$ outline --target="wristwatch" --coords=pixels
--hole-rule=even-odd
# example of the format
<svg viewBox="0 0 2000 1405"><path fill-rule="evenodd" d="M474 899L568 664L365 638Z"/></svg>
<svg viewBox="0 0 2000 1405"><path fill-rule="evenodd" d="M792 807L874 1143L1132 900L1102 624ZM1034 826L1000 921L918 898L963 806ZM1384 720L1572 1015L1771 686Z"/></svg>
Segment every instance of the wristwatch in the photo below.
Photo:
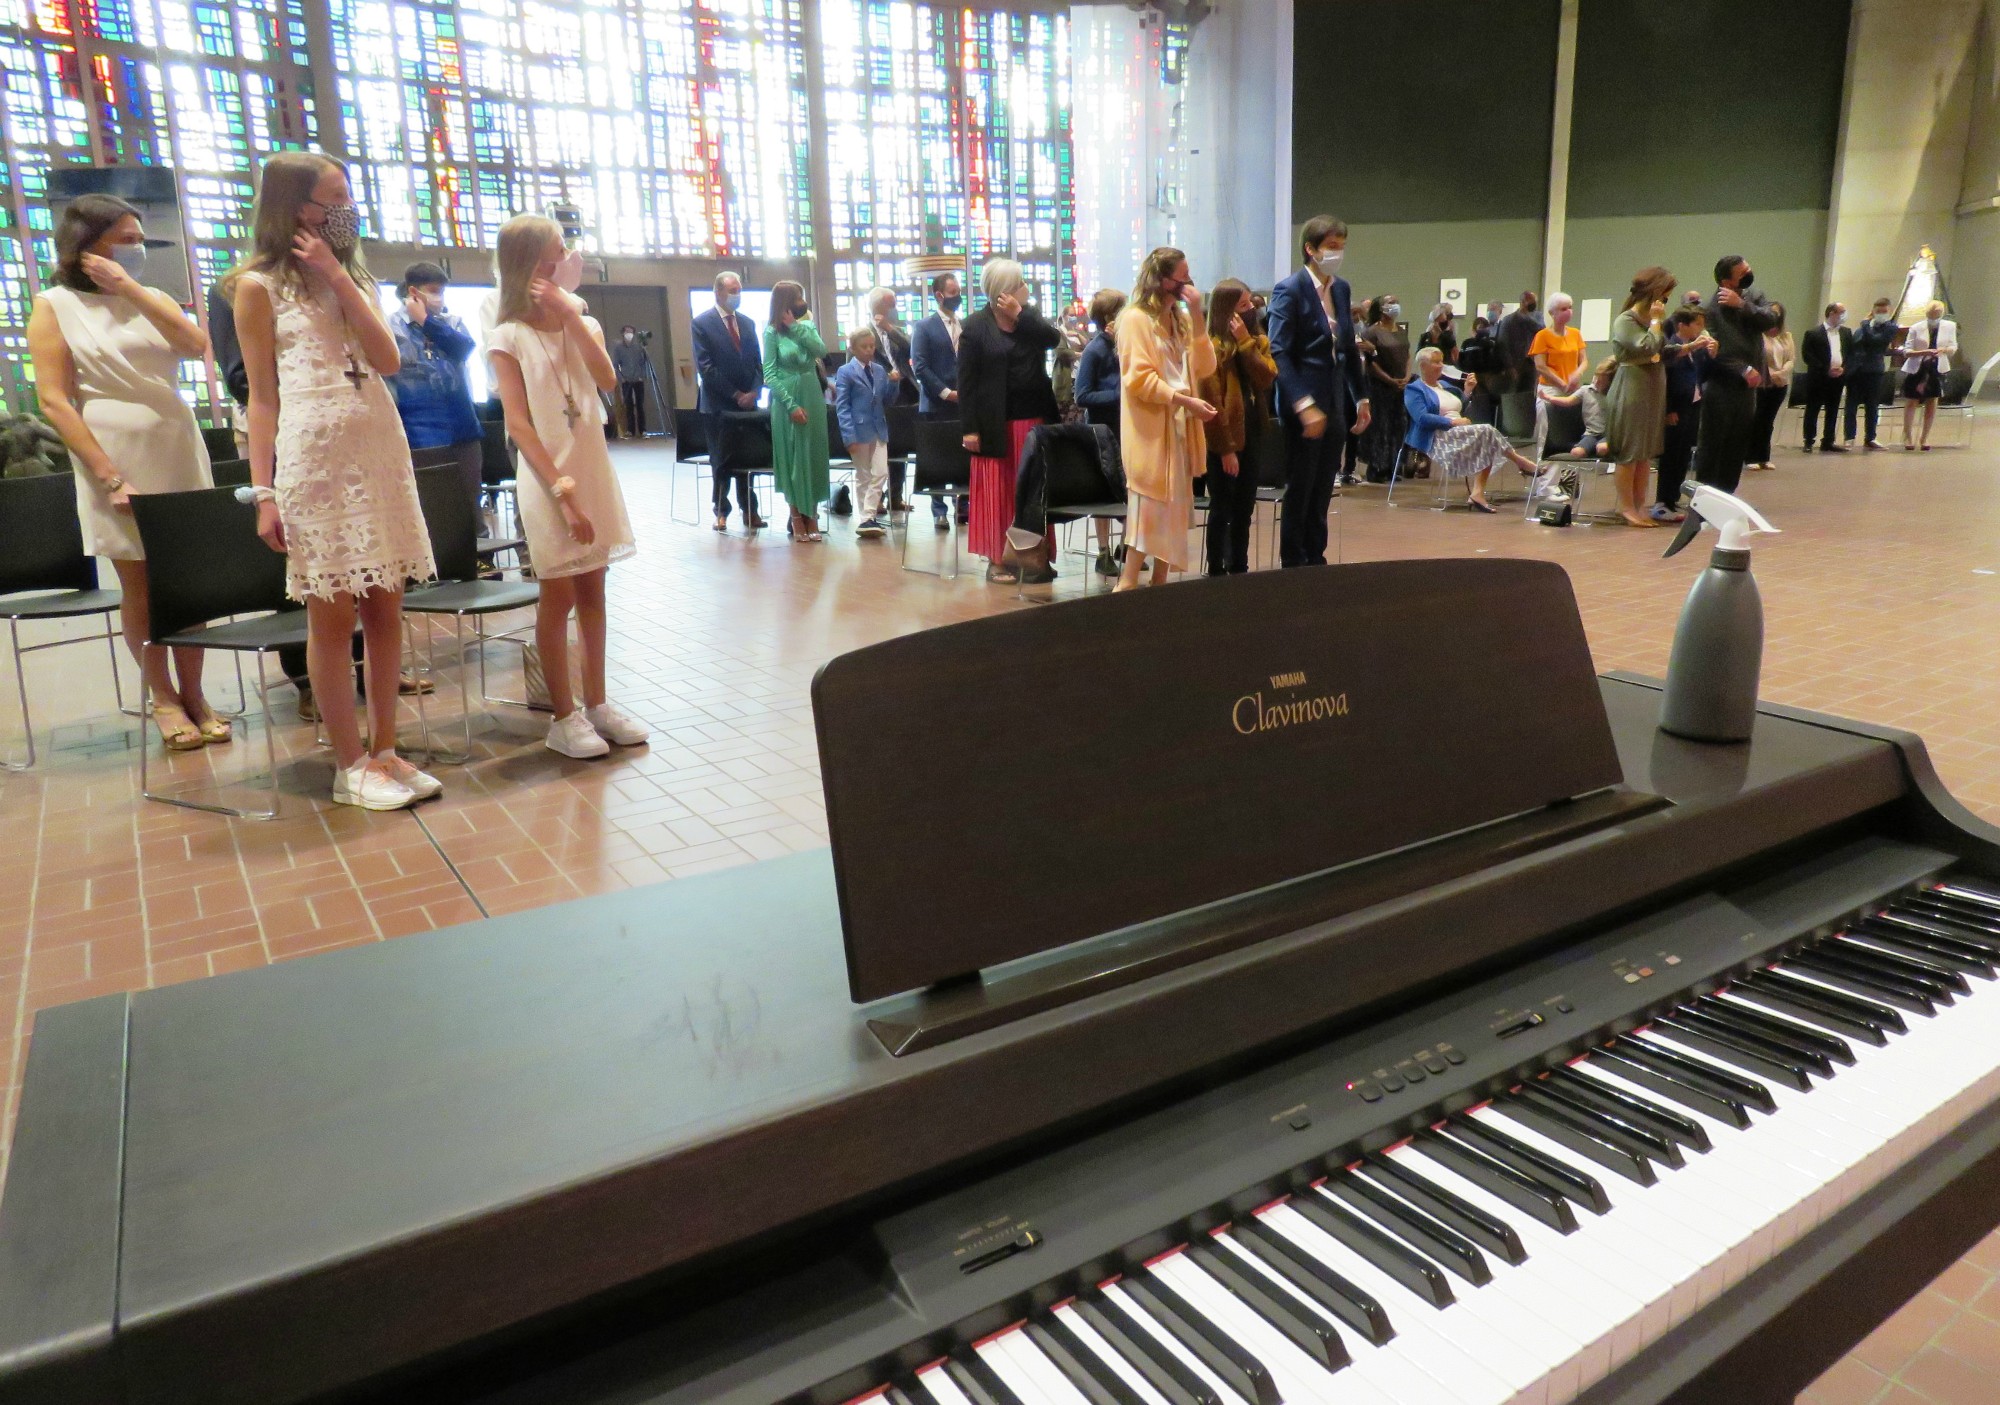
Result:
<svg viewBox="0 0 2000 1405"><path fill-rule="evenodd" d="M125 489L126 481L120 476L114 474L104 485L104 489L107 493L114 494Z"/></svg>
<svg viewBox="0 0 2000 1405"><path fill-rule="evenodd" d="M575 491L576 485L572 477L565 475L558 478L549 488L550 495L559 501L567 498Z"/></svg>

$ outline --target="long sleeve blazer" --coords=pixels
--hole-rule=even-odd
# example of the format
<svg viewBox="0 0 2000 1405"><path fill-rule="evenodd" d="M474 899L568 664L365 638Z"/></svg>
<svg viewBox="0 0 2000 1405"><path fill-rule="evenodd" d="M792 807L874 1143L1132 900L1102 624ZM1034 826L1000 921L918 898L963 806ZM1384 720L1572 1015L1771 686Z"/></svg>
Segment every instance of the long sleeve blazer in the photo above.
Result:
<svg viewBox="0 0 2000 1405"><path fill-rule="evenodd" d="M1905 373L1913 373L1921 368L1927 358L1908 355L1912 352L1928 350L1935 346L1940 353L1936 359L1938 373L1942 375L1951 369L1950 357L1959 350L1955 320L1944 318L1938 323L1934 343L1930 326L1926 320L1920 320L1908 329L1902 348L1906 358L1903 367Z"/></svg>
<svg viewBox="0 0 2000 1405"><path fill-rule="evenodd" d="M1164 501L1173 495L1175 474L1196 472L1206 461L1206 431L1201 419L1174 403L1175 391L1166 379L1167 343L1154 316L1133 305L1119 315L1115 336L1121 366L1121 446L1128 487L1148 497ZM1185 311L1176 307L1171 314L1180 319L1186 343L1186 393L1193 394L1200 380L1215 374L1216 364L1212 341L1202 330L1189 325ZM1184 462L1172 450L1176 417L1180 418L1189 451Z"/></svg>

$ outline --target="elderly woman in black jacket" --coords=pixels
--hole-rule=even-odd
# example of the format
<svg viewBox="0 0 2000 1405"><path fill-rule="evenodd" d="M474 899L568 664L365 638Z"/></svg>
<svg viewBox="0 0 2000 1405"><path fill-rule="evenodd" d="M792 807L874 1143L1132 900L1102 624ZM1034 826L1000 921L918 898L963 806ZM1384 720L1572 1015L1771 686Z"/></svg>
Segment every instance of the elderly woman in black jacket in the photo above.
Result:
<svg viewBox="0 0 2000 1405"><path fill-rule="evenodd" d="M1062 340L1062 332L1026 302L1027 291L1019 263L998 257L987 264L981 277L987 304L966 319L960 338L957 393L965 446L971 454L971 513L968 535L969 551L988 559L987 579L1011 584L1019 577L1002 563L1007 529L1014 517L1017 467L1028 435L1037 425L1057 421L1059 411L1048 369L1048 355Z"/></svg>

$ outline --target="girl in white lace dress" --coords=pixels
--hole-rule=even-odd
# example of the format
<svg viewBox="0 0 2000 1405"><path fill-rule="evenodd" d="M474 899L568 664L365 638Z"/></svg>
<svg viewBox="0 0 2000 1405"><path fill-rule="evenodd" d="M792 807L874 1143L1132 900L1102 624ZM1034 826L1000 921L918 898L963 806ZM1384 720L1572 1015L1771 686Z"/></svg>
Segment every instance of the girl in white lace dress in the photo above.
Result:
<svg viewBox="0 0 2000 1405"><path fill-rule="evenodd" d="M341 165L317 153L284 153L265 163L255 214L251 255L229 280L250 389L250 455L260 537L288 557L286 593L307 603L308 670L336 760L333 800L372 809L396 809L441 791L441 785L394 754L404 582L436 574L400 418L383 378L400 368L396 344L376 305L372 279L358 257L358 216ZM352 682L351 640L357 612L363 629L372 757L358 729Z"/></svg>
<svg viewBox="0 0 2000 1405"><path fill-rule="evenodd" d="M548 748L575 759L603 756L611 745L634 745L647 741L647 729L607 701L605 587L609 564L634 554L633 537L620 487L607 451L599 391L612 392L618 381L598 323L570 293L581 259L565 250L559 225L541 216L516 216L500 231L495 260L500 305L487 345L508 432L520 451L519 512L540 587L536 639L555 717L547 737ZM568 628L573 612L582 644L583 707L573 697L568 660Z"/></svg>

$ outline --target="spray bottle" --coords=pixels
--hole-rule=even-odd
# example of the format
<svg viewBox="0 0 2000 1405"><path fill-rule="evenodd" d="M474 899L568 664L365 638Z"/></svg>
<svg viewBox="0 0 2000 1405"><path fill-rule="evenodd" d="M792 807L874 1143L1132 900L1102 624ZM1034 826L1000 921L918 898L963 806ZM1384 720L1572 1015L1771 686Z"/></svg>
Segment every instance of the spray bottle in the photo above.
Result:
<svg viewBox="0 0 2000 1405"><path fill-rule="evenodd" d="M1762 601L1750 569L1749 536L1777 532L1755 509L1739 498L1705 485L1697 488L1684 525L1665 555L1671 557L1692 542L1705 522L1717 528L1721 537L1708 566L1696 579L1683 608L1672 647L1659 728L1675 736L1706 742L1740 742L1750 739L1757 702L1763 640Z"/></svg>

